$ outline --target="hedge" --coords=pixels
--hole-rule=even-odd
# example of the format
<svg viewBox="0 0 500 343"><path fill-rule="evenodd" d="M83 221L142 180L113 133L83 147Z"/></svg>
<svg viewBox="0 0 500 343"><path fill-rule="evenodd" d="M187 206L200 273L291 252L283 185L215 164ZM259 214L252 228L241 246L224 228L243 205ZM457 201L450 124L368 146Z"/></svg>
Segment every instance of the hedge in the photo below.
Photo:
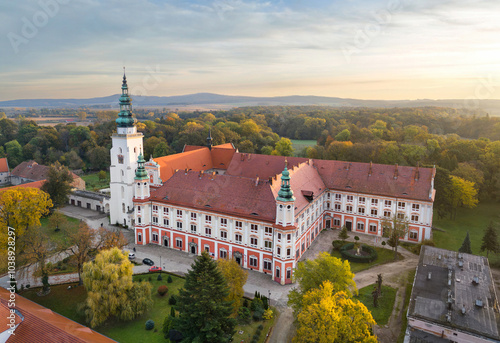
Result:
<svg viewBox="0 0 500 343"><path fill-rule="evenodd" d="M351 253L350 250L352 250L354 246L354 243L348 243L342 246L340 250L341 256L351 262L364 263L368 263L376 260L378 256L376 250L372 247L365 244L361 245L361 250L369 254L365 256L358 256Z"/></svg>

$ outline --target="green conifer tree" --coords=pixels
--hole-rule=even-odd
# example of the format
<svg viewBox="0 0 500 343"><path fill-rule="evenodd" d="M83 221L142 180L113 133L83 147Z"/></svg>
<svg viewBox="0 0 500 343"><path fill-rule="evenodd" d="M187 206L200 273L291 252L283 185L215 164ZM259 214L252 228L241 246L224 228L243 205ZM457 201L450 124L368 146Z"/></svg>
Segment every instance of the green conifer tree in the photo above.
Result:
<svg viewBox="0 0 500 343"><path fill-rule="evenodd" d="M472 254L471 245L469 234L469 232L467 232L467 234L463 242L461 248L460 246L459 252L465 253Z"/></svg>
<svg viewBox="0 0 500 343"><path fill-rule="evenodd" d="M487 258L489 253L489 252L498 253L500 252L500 247L498 243L498 236L492 222L490 222L485 231L484 235L482 239L482 242L480 250L482 253L485 249L487 253Z"/></svg>
<svg viewBox="0 0 500 343"><path fill-rule="evenodd" d="M187 274L184 286L179 292L178 305L177 309L179 313L174 326L178 330L183 333L184 341L189 342L212 343L229 342L233 335L236 323L235 319L230 318L233 309L230 302L224 301L228 294L228 287L226 281L217 267L216 262L212 260L208 253L204 251L201 256L197 257Z"/></svg>

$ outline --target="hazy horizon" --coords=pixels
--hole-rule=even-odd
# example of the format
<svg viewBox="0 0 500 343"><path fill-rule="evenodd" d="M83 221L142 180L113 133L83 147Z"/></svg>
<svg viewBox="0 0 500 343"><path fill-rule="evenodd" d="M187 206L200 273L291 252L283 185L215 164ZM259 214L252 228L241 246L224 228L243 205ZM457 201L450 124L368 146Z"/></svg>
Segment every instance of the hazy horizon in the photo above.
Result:
<svg viewBox="0 0 500 343"><path fill-rule="evenodd" d="M28 0L4 4L0 17L0 28L4 38L0 42L0 100L30 99L89 98L119 94L123 65L126 69L132 95L169 96L202 93L264 97L306 95L375 100L453 99L500 99L500 43L498 39L500 3L492 0L474 1L452 0L436 2L424 0L417 3L407 0L293 1L255 1L229 0L201 1L125 0Z"/></svg>

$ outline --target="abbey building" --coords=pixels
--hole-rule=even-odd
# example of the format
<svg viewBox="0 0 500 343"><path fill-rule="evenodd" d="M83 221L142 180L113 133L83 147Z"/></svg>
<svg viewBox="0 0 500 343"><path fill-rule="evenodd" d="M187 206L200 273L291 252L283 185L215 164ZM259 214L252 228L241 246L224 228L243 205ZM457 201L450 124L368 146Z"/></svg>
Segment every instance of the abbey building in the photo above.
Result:
<svg viewBox="0 0 500 343"><path fill-rule="evenodd" d="M229 143L212 147L210 136L206 146L186 146L182 153L152 159L145 161L142 154L142 134L138 134L132 118L126 80L124 76L117 133L112 136L113 146L111 153L111 223L124 224L134 228L136 244L154 244L198 255L205 249L215 258L234 258L242 267L269 274L275 281L283 284L292 283L292 274L297 262L323 229L345 227L354 233L381 237L383 233L381 221L394 216L408 219L410 229L404 240L416 243L431 237L435 169L337 161L240 153Z"/></svg>

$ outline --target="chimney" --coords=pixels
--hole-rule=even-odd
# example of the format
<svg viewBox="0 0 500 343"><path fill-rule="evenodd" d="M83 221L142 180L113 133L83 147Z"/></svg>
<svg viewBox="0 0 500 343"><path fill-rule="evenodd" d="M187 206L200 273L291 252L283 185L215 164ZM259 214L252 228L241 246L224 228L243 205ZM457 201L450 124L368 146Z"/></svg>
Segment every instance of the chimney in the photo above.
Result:
<svg viewBox="0 0 500 343"><path fill-rule="evenodd" d="M244 161L244 154L241 154L240 160L243 161Z"/></svg>
<svg viewBox="0 0 500 343"><path fill-rule="evenodd" d="M199 174L199 179L201 179L204 173L204 172L202 169Z"/></svg>
<svg viewBox="0 0 500 343"><path fill-rule="evenodd" d="M395 166L394 177L394 179L396 179L398 178L398 164L396 162Z"/></svg>
<svg viewBox="0 0 500 343"><path fill-rule="evenodd" d="M369 171L368 176L371 176L372 174L372 161L370 161Z"/></svg>
<svg viewBox="0 0 500 343"><path fill-rule="evenodd" d="M255 186L258 186L259 181L259 177L257 174L256 177Z"/></svg>
<svg viewBox="0 0 500 343"><path fill-rule="evenodd" d="M251 154L248 154L248 161L252 160L251 159Z"/></svg>
<svg viewBox="0 0 500 343"><path fill-rule="evenodd" d="M213 171L212 174L212 178L210 179L214 180L215 176L215 171Z"/></svg>
<svg viewBox="0 0 500 343"><path fill-rule="evenodd" d="M185 174L186 176L188 172L188 168L186 168L185 170Z"/></svg>
<svg viewBox="0 0 500 343"><path fill-rule="evenodd" d="M273 185L273 178L272 177L268 177L270 178L268 179L271 186Z"/></svg>

